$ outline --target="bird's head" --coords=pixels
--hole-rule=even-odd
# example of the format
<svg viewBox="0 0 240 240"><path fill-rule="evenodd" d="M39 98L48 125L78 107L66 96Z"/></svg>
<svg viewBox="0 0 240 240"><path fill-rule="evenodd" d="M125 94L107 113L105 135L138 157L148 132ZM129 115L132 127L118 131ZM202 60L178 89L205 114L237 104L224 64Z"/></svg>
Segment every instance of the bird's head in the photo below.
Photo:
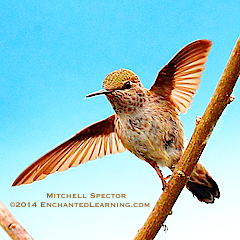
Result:
<svg viewBox="0 0 240 240"><path fill-rule="evenodd" d="M138 85L138 86L142 86L140 81L137 75L131 71L127 69L118 69L120 70L116 70L107 75L103 82L103 89L93 93L88 94L86 97L90 97L103 94L107 95L114 92L115 91L122 91L130 89L135 86Z"/></svg>
<svg viewBox="0 0 240 240"><path fill-rule="evenodd" d="M140 81L137 75L131 71L127 69L121 69L114 71L108 75L107 76L104 80L103 83L103 88L109 90L122 90L129 89L131 88L133 84L139 84L140 82Z"/></svg>
<svg viewBox="0 0 240 240"><path fill-rule="evenodd" d="M103 94L107 96L108 100L110 101L116 111L120 106L121 109L126 102L129 107L133 103L135 98L134 97L138 92L139 94L139 90L143 87L137 75L131 71L127 69L120 69L114 71L108 75L107 76L104 80L103 83L103 89L100 90L96 92L88 94L86 97L90 97Z"/></svg>

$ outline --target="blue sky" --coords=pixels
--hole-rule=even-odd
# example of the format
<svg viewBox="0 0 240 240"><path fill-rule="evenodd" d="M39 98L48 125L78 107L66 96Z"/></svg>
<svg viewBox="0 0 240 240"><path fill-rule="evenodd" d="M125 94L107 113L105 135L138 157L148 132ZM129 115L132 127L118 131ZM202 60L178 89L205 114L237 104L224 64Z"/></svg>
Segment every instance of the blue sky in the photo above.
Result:
<svg viewBox="0 0 240 240"><path fill-rule="evenodd" d="M132 239L151 211L161 193L161 183L156 173L151 167L128 152L90 162L64 172L54 174L39 182L29 185L11 188L11 185L17 176L28 166L49 150L88 125L112 115L113 111L105 96L83 99L88 93L101 89L103 79L112 71L121 68L127 68L135 72L146 87L151 86L159 70L184 46L190 42L199 39L211 39L213 43L199 89L187 114L181 116L186 136L190 138L195 126L196 115L202 115L212 95L238 37L240 21L239 17L240 1L83 1L24 1L20 2L5 0L0 3L1 20L0 43L0 115L0 184L1 188L0 199L31 235L35 239ZM237 235L240 210L239 203L239 184L237 180L239 165L239 92L239 83L234 89L235 101L227 107L216 127L201 158L201 160L220 187L221 197L212 206L198 202L187 190L183 191L173 209L173 214L166 221L169 230L165 233L162 229L155 239L170 240L183 235L185 239L198 239L207 238L222 239ZM121 202L121 199L89 199L89 193L116 193L126 194L125 203L150 203L150 207L140 208L40 208L40 202ZM59 193L84 194L88 199L47 199L47 193ZM37 207L11 208L10 202L37 202ZM0 239L9 239L4 231L0 228ZM170 173L164 169L164 174Z"/></svg>

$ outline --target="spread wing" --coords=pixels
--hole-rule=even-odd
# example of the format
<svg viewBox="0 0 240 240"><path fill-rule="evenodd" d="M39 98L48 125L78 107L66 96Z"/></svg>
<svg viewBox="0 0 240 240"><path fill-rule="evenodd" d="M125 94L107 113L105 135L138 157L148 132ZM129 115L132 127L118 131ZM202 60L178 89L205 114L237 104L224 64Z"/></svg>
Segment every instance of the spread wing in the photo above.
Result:
<svg viewBox="0 0 240 240"><path fill-rule="evenodd" d="M35 181L44 179L48 175L53 173L57 171L63 171L69 169L67 168L75 167L82 163L99 158L103 157L104 155L120 153L126 150L122 144L115 131L115 124L114 126L115 115L113 115L108 118L91 125L82 130L73 137L68 140L46 154L36 161L20 174L18 178L14 181L13 186L31 183Z"/></svg>
<svg viewBox="0 0 240 240"><path fill-rule="evenodd" d="M181 113L186 113L198 88L207 58L209 52L212 44L212 42L208 40L197 40L187 45L174 56L167 65L166 65L160 70L154 83L150 90L164 97L172 102Z"/></svg>

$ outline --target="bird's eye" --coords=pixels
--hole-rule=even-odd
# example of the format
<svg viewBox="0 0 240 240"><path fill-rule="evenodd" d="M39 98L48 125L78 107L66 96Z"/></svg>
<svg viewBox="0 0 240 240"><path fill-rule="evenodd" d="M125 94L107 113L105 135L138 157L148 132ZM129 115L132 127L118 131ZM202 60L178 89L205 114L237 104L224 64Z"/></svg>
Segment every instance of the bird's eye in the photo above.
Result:
<svg viewBox="0 0 240 240"><path fill-rule="evenodd" d="M131 87L131 83L132 82L128 81L124 84L123 89L130 89Z"/></svg>

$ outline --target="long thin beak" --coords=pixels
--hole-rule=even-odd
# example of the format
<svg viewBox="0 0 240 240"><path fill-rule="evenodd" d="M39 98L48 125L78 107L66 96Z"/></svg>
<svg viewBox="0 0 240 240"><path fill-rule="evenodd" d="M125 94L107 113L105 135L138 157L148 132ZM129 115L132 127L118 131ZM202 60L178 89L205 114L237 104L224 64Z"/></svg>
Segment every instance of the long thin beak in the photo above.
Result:
<svg viewBox="0 0 240 240"><path fill-rule="evenodd" d="M93 97L93 96L105 94L105 95L112 92L114 90L110 90L102 89L101 90L91 93L87 95L86 94L86 98Z"/></svg>

